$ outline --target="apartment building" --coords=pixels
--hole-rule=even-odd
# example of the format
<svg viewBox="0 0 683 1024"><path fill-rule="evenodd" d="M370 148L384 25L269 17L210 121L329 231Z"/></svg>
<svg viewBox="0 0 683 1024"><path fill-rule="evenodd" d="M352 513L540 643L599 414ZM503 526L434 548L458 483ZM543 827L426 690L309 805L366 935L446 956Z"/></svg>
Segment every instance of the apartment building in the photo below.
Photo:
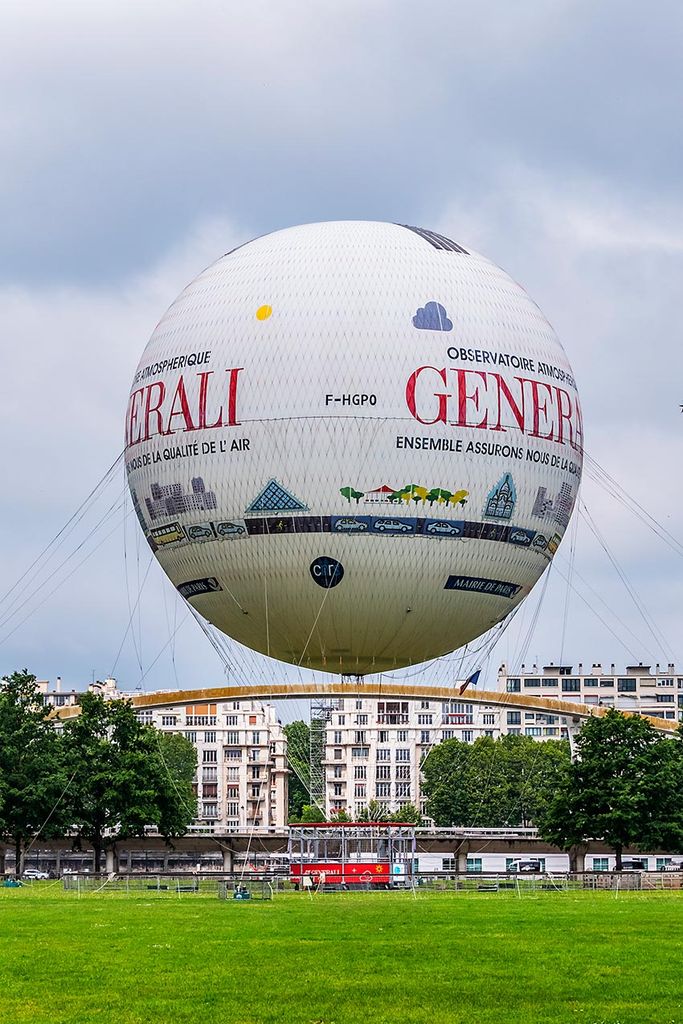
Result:
<svg viewBox="0 0 683 1024"><path fill-rule="evenodd" d="M477 705L462 699L445 702L433 699L415 700L382 700L363 698L344 698L328 702L323 766L325 774L325 805L328 816L343 810L354 819L371 800L376 800L385 811L393 812L410 803L425 811L420 785L420 763L432 745L451 738L470 743L482 735L496 738L506 730L504 713L498 706Z"/></svg>
<svg viewBox="0 0 683 1024"><path fill-rule="evenodd" d="M621 672L617 671L614 664L604 667L598 663L586 667L579 663L576 673L572 665L556 665L552 664L539 668L535 664L528 670L523 664L520 673L509 672L505 663L500 666L497 679L497 689L503 692L542 697L547 697L589 705L613 706L622 711L633 711L670 720L683 721L683 675L676 673L674 664L652 666L641 664L628 666ZM545 733L546 715L523 715L521 721L506 723L514 728L507 730L543 738L551 734ZM528 731L540 727L542 732Z"/></svg>
<svg viewBox="0 0 683 1024"><path fill-rule="evenodd" d="M273 705L252 699L209 702L177 702L173 690L150 695L160 699L154 706L137 710L138 719L165 732L180 733L193 743L197 750L198 765L195 786L198 804L198 814L193 826L195 830L212 828L216 831L241 830L265 826L283 827L287 824L288 780L286 738ZM45 703L59 708L79 703L81 692L62 688L59 680L52 690L45 680L36 683ZM118 690L115 679L90 684L87 689L111 699L135 696Z"/></svg>

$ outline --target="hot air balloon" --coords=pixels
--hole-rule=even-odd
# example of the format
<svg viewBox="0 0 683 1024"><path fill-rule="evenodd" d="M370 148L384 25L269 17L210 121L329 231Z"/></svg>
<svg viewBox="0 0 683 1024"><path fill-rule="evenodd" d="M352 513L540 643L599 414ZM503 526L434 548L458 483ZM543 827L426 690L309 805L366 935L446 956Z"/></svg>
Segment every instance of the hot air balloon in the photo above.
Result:
<svg viewBox="0 0 683 1024"><path fill-rule="evenodd" d="M135 374L126 415L126 466L135 511L156 557L179 592L210 622L243 645L287 663L356 676L416 664L452 651L501 621L525 597L548 565L568 525L581 475L583 438L580 405L570 364L551 326L524 290L492 262L437 233L412 226L371 222L333 222L289 228L255 239L220 258L182 292L155 328Z"/></svg>

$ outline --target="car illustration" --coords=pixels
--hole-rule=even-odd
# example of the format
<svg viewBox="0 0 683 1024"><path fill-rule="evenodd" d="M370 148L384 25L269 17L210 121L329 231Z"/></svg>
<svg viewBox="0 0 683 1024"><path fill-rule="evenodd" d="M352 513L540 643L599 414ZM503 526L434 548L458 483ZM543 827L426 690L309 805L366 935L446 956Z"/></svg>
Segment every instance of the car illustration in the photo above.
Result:
<svg viewBox="0 0 683 1024"><path fill-rule="evenodd" d="M459 527L452 523L444 521L439 521L428 524L424 531L427 533L433 535L458 536L462 532Z"/></svg>
<svg viewBox="0 0 683 1024"><path fill-rule="evenodd" d="M352 518L346 517L335 521L333 528L336 531L348 531L352 532L359 531L366 531L369 525L363 521Z"/></svg>
<svg viewBox="0 0 683 1024"><path fill-rule="evenodd" d="M521 530L512 530L509 536L509 541L512 543L528 546L531 542L529 534Z"/></svg>
<svg viewBox="0 0 683 1024"><path fill-rule="evenodd" d="M548 544L548 540L545 536L541 534L537 534L533 542L533 547L540 549L545 549Z"/></svg>
<svg viewBox="0 0 683 1024"><path fill-rule="evenodd" d="M227 536L240 535L246 533L245 528L243 525L230 522L222 522L217 524L215 528L218 536Z"/></svg>
<svg viewBox="0 0 683 1024"><path fill-rule="evenodd" d="M374 527L375 530L385 532L413 532L413 528L412 525L401 521L397 519L383 519L375 522Z"/></svg>
<svg viewBox="0 0 683 1024"><path fill-rule="evenodd" d="M187 533L190 540L201 540L213 538L213 532L209 524L197 524L187 528Z"/></svg>

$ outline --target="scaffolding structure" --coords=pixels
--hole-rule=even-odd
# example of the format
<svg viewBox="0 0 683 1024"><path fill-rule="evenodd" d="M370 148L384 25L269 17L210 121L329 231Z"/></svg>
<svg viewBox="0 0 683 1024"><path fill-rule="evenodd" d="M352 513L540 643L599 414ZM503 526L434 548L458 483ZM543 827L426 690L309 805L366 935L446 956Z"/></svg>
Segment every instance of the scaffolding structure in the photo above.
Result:
<svg viewBox="0 0 683 1024"><path fill-rule="evenodd" d="M288 846L291 880L300 885L358 886L387 888L396 885L411 884L417 862L416 829L415 824L386 822L327 822L290 825Z"/></svg>

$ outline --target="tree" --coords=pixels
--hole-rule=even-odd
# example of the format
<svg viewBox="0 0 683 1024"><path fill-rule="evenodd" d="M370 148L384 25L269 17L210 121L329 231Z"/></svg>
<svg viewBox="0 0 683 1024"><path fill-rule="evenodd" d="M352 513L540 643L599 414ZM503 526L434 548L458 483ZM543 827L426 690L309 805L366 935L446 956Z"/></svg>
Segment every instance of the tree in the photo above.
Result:
<svg viewBox="0 0 683 1024"><path fill-rule="evenodd" d="M287 740L287 762L289 771L288 782L288 815L291 822L299 821L304 805L310 802L310 728L303 720L297 720L284 726L284 730Z"/></svg>
<svg viewBox="0 0 683 1024"><path fill-rule="evenodd" d="M78 837L87 839L93 845L96 872L100 870L102 852L119 840L143 835L146 826L156 826L167 838L184 833L196 810L192 786L197 757L184 746L188 742L179 737L163 738L151 727L140 723L131 702L123 700L108 700L87 692L81 699L81 715L65 724L64 735L68 767L73 774L70 796L71 823Z"/></svg>
<svg viewBox="0 0 683 1024"><path fill-rule="evenodd" d="M167 733L150 728L148 736L150 755L158 781L157 803L158 807L157 825L160 833L167 842L185 834L197 814L197 800L194 783L197 767L197 752L195 746L183 736L177 733Z"/></svg>
<svg viewBox="0 0 683 1024"><path fill-rule="evenodd" d="M387 821L389 817L388 813L380 803L372 798L366 806L362 808L358 815L358 822L375 822L373 821L383 822Z"/></svg>
<svg viewBox="0 0 683 1024"><path fill-rule="evenodd" d="M290 817L289 821L293 824L300 823L320 823L325 822L326 818L321 808L316 805L306 804L302 807L301 814L297 817Z"/></svg>
<svg viewBox="0 0 683 1024"><path fill-rule="evenodd" d="M683 836L683 744L680 732L677 740L660 737L648 721L638 716L626 716L610 708L604 717L592 717L583 726L577 738L577 760L569 766L560 785L538 823L542 837L565 849L589 839L602 839L615 850L617 871L622 869L622 852L625 847L679 849Z"/></svg>
<svg viewBox="0 0 683 1024"><path fill-rule="evenodd" d="M566 742L548 741L539 743L529 737L505 736L497 740L482 736L472 745L449 739L433 748L422 765L423 791L427 798L427 812L439 826L466 826L495 827L528 825L536 820L541 810L549 800L569 763L569 750Z"/></svg>
<svg viewBox="0 0 683 1024"><path fill-rule="evenodd" d="M390 814L388 820L399 823L405 823L420 824L422 817L420 810L413 803L408 803Z"/></svg>
<svg viewBox="0 0 683 1024"><path fill-rule="evenodd" d="M69 782L65 767L62 739L49 721L49 712L35 688L36 677L25 670L4 677L0 692L0 837L14 842L16 873L21 876L26 845L39 834L47 838L60 833L64 829L67 811L64 796Z"/></svg>

